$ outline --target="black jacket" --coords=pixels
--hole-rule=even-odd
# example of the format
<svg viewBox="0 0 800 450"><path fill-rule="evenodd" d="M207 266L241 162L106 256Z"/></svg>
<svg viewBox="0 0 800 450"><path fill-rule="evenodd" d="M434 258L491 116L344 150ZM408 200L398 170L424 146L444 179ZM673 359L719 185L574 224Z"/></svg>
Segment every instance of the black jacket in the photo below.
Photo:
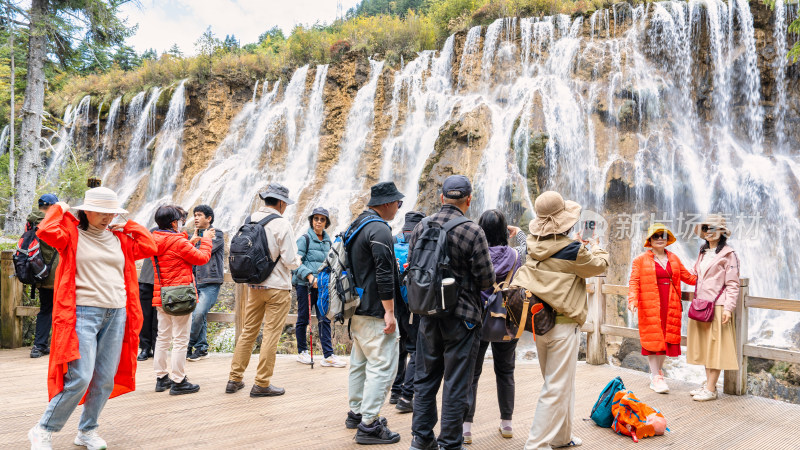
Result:
<svg viewBox="0 0 800 450"><path fill-rule="evenodd" d="M207 264L193 267L196 281L197 284L219 284L223 283L224 269L224 257L225 247L224 234L221 230L217 230L215 237L212 242L212 254ZM195 243L195 247L199 248L200 242Z"/></svg>
<svg viewBox="0 0 800 450"><path fill-rule="evenodd" d="M364 226L348 247L348 256L357 287L363 290L360 306L356 309L355 314L380 318L384 317L385 312L381 300L387 300L402 301L400 296L399 273L396 259L394 253L392 230L386 223L378 222L373 222ZM378 216L374 210L368 209L361 214L354 223L359 222L370 216Z"/></svg>

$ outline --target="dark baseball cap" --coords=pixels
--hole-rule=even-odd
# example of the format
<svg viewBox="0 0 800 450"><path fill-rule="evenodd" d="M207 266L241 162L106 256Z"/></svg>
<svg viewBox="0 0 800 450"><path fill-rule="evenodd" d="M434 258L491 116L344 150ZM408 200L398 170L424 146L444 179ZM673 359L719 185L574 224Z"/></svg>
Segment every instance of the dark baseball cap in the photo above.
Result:
<svg viewBox="0 0 800 450"><path fill-rule="evenodd" d="M40 207L45 206L53 205L57 203L59 201L56 195L51 193L46 193L48 194L44 194L38 199L38 204Z"/></svg>
<svg viewBox="0 0 800 450"><path fill-rule="evenodd" d="M472 193L471 183L467 177L462 175L452 175L446 178L442 186L442 192L445 198L458 199L466 197Z"/></svg>

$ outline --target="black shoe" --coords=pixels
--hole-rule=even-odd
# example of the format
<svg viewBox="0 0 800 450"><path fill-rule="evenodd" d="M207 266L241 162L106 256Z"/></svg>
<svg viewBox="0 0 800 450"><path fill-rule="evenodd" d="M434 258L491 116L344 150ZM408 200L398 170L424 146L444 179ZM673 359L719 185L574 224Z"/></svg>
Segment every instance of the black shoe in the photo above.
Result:
<svg viewBox="0 0 800 450"><path fill-rule="evenodd" d="M261 387L254 384L252 388L251 387L250 397L262 397L277 396L284 395L285 389L271 385L271 384L267 387Z"/></svg>
<svg viewBox="0 0 800 450"><path fill-rule="evenodd" d="M400 394L396 393L392 392L394 393L391 393L389 401L390 404L397 404L400 397Z"/></svg>
<svg viewBox="0 0 800 450"><path fill-rule="evenodd" d="M199 391L200 387L199 385L190 383L188 380L188 377L184 377L184 379L179 383L173 383L169 393L172 395L178 395L195 393Z"/></svg>
<svg viewBox="0 0 800 450"><path fill-rule="evenodd" d="M230 394L242 389L244 387L244 383L240 381L238 382L234 382L236 381L229 380L227 383L226 387L225 392Z"/></svg>
<svg viewBox="0 0 800 450"><path fill-rule="evenodd" d="M426 443L416 436L413 436L410 448L410 450L438 450L439 448L437 441L435 439Z"/></svg>
<svg viewBox="0 0 800 450"><path fill-rule="evenodd" d="M194 362L199 361L199 360L208 358L208 352L206 351L196 350L186 359L189 361Z"/></svg>
<svg viewBox="0 0 800 450"><path fill-rule="evenodd" d="M382 420L375 420L372 424L368 425L361 423L358 426L358 430L355 437L356 442L363 445L382 444L391 444L399 442L401 438L399 434L400 433L392 432Z"/></svg>
<svg viewBox="0 0 800 450"><path fill-rule="evenodd" d="M358 428L358 427L361 422L362 418L362 414L357 414L352 411L348 411L346 420L345 425L347 429L354 429Z"/></svg>
<svg viewBox="0 0 800 450"><path fill-rule="evenodd" d="M406 399L401 397L398 401L396 405L396 409L401 413L409 413L413 412L413 405L412 401Z"/></svg>
<svg viewBox="0 0 800 450"><path fill-rule="evenodd" d="M38 358L46 354L40 349L34 346L31 350L30 353L30 358Z"/></svg>
<svg viewBox="0 0 800 450"><path fill-rule="evenodd" d="M150 357L148 349L141 349L141 350L137 357L137 361L144 361L146 360Z"/></svg>
<svg viewBox="0 0 800 450"><path fill-rule="evenodd" d="M155 389L156 392L162 392L172 387L174 383L169 377L168 375L164 375L163 377L157 378Z"/></svg>

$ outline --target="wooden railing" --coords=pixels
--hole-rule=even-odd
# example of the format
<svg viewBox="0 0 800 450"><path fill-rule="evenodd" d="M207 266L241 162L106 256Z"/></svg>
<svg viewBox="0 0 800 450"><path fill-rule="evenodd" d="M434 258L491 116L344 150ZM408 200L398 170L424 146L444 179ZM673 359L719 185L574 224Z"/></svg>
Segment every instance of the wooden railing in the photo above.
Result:
<svg viewBox="0 0 800 450"><path fill-rule="evenodd" d="M22 306L23 286L16 278L13 263L13 251L3 251L0 256L2 264L0 270L0 348L14 348L21 347L23 342L23 335L22 318L28 316L35 316L39 310L39 306ZM244 306L246 302L249 289L243 284L236 284L234 292L234 313L210 312L207 317L208 322L234 323L235 333L235 340L240 335L244 316ZM285 321L287 325L296 323L297 314L288 314ZM223 282L230 283L234 282L229 273L225 273ZM311 324L316 323L316 318L312 316Z"/></svg>
<svg viewBox="0 0 800 450"><path fill-rule="evenodd" d="M748 356L800 364L800 352L748 344L748 308L755 308L794 312L800 312L800 300L757 297L749 295L749 280L743 277L740 284L739 296L733 317L735 329L739 371L724 371L724 393L740 395L746 394ZM605 324L607 296L616 295L627 297L629 286L604 284L604 278L597 277L593 283L587 286L589 294L589 318L582 328L587 334L587 363L597 365L607 363L605 339L607 335L639 339L638 329L627 327ZM682 301L690 302L695 294L691 292L682 292ZM681 337L681 344L686 346L686 335Z"/></svg>
<svg viewBox="0 0 800 450"><path fill-rule="evenodd" d="M750 296L748 279L742 279L734 318L737 352L740 371L724 371L724 392L741 396L746 390L748 356L800 364L800 352L748 344L748 308L756 308L795 312L800 312L800 300L770 298ZM638 329L604 323L608 301L607 296L615 295L628 297L628 286L604 284L604 278L598 276L587 286L589 306L589 318L582 328L587 334L587 363L596 365L607 364L605 336L615 336L639 339ZM13 348L22 346L22 317L36 315L39 307L21 306L23 287L15 277L11 251L3 251L1 256L0 297L0 347ZM234 323L236 339L240 334L244 316L244 307L249 289L244 284L237 284L234 293L234 313L211 312L207 317L208 322ZM693 299L693 292L682 292L682 301L689 302ZM288 314L286 324L295 324L296 314ZM229 274L225 274L224 282L233 282ZM686 336L681 336L681 343L686 346Z"/></svg>

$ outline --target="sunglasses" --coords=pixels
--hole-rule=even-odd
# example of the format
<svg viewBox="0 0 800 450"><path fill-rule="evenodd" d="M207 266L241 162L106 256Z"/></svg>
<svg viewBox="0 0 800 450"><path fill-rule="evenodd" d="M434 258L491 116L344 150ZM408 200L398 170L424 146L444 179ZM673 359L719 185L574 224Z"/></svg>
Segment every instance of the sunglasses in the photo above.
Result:
<svg viewBox="0 0 800 450"><path fill-rule="evenodd" d="M317 222L321 222L324 223L328 220L324 217L313 217L313 221Z"/></svg>
<svg viewBox="0 0 800 450"><path fill-rule="evenodd" d="M398 203L398 208L401 208L403 204L403 202L404 201L400 200L396 203Z"/></svg>
<svg viewBox="0 0 800 450"><path fill-rule="evenodd" d="M719 228L712 226L707 225L703 224L705 225L701 225L701 231L704 232L712 232L712 233L720 230Z"/></svg>
<svg viewBox="0 0 800 450"><path fill-rule="evenodd" d="M652 240L667 240L669 239L669 235L665 232L663 233L661 233L653 234L651 237Z"/></svg>

